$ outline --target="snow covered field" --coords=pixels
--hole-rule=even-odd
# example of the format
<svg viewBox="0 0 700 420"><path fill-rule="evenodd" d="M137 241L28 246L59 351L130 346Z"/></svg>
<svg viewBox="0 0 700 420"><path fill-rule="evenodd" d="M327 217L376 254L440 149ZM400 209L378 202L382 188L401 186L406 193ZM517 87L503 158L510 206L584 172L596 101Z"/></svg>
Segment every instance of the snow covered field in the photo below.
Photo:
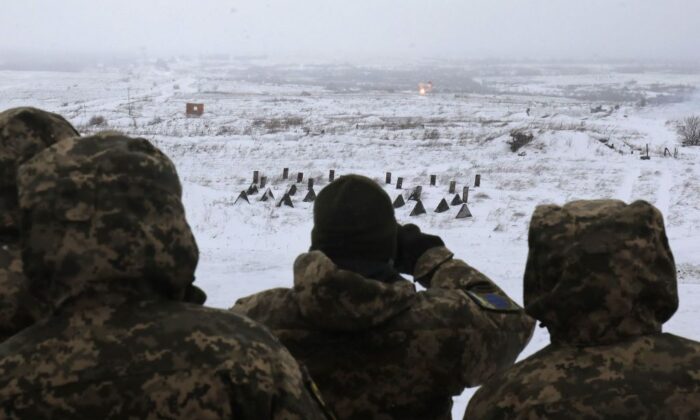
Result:
<svg viewBox="0 0 700 420"><path fill-rule="evenodd" d="M680 147L672 120L700 111L700 72L692 69L612 65L499 65L387 67L307 66L285 67L218 60L141 63L119 68L97 68L80 72L0 71L0 109L28 104L63 114L84 133L109 128L152 139L175 161L183 181L187 214L202 251L196 281L209 295L208 305L227 308L239 298L267 288L292 285L291 267L296 256L309 248L312 204L302 202L308 177L314 177L317 193L327 182L328 172L365 174L383 183L385 171L404 178L404 190L386 185L392 198L422 184L427 216L409 217L413 202L396 211L400 223L417 223L423 230L440 235L456 254L497 281L515 300L522 301L522 275L527 254L527 226L535 205L589 198L645 199L653 203L663 212L679 272L680 308L665 330L700 341L700 150ZM257 201L260 194L251 197L251 204L233 204L240 191L250 186L254 169L267 177L277 200L302 171L305 175L291 209ZM442 198L453 199L446 191L451 180L457 181L457 192L470 185L469 206L474 218L455 220L458 206L439 214L432 212ZM535 139L514 154L508 144L513 129L533 134ZM538 329L523 357L548 344L547 331ZM206 110L201 118L185 118L185 102L204 102ZM453 415L460 419L472 390L467 390L455 403ZM417 82L432 80L436 89L427 96L417 95ZM106 119L106 126L89 125L95 115ZM291 180L282 180L282 168L289 168ZM639 159L648 144L651 160ZM474 175L481 174L481 187L474 188ZM437 175L437 186L428 186L431 174ZM678 153L664 158L664 148Z"/></svg>

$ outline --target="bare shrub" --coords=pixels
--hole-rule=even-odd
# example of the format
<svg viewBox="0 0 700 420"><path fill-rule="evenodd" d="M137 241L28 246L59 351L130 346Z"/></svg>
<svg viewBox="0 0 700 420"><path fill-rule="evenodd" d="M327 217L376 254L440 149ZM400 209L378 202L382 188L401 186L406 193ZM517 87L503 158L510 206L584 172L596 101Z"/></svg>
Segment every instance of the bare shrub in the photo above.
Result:
<svg viewBox="0 0 700 420"><path fill-rule="evenodd" d="M104 116L96 115L90 118L88 122L88 125L94 127L99 127L107 125L107 122Z"/></svg>
<svg viewBox="0 0 700 420"><path fill-rule="evenodd" d="M424 133L424 140L439 140L440 136L439 130L435 129L431 129L433 130L426 130Z"/></svg>
<svg viewBox="0 0 700 420"><path fill-rule="evenodd" d="M162 117L156 116L155 117L147 123L151 126L161 124L163 121Z"/></svg>
<svg viewBox="0 0 700 420"><path fill-rule="evenodd" d="M527 133L517 130L510 132L511 139L508 143L512 152L517 152L519 149L532 142L535 136L531 133Z"/></svg>
<svg viewBox="0 0 700 420"><path fill-rule="evenodd" d="M275 133L285 131L291 128L302 126L304 124L304 120L302 117L290 116L291 117L278 118L264 119L260 118L253 120L253 126L255 127L264 129L268 133Z"/></svg>
<svg viewBox="0 0 700 420"><path fill-rule="evenodd" d="M424 129L426 124L421 120L415 120L410 117L399 117L395 118L385 118L386 124L386 128L392 130L410 130L420 128ZM383 124L382 129L385 128Z"/></svg>
<svg viewBox="0 0 700 420"><path fill-rule="evenodd" d="M681 138L682 144L688 146L700 146L700 116L689 116L680 121L677 129L678 133Z"/></svg>
<svg viewBox="0 0 700 420"><path fill-rule="evenodd" d="M287 117L283 119L284 125L289 126L287 127L296 126L300 126L304 124L304 119L301 117Z"/></svg>
<svg viewBox="0 0 700 420"><path fill-rule="evenodd" d="M216 134L218 136L226 135L230 135L234 133L235 130L232 128L228 126L220 126L217 131Z"/></svg>

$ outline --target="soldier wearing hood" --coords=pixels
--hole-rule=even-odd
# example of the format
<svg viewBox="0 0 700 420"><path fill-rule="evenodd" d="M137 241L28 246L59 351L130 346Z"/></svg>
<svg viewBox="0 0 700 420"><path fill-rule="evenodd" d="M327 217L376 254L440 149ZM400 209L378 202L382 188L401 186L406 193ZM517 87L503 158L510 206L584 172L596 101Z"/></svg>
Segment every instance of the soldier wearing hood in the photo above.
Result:
<svg viewBox="0 0 700 420"><path fill-rule="evenodd" d="M355 175L348 175L338 179L322 190L315 201L311 251L298 257L294 264L294 287L275 289L239 300L232 309L263 323L275 333L297 359L306 364L326 401L340 419L449 419L453 396L461 393L465 387L476 386L512 364L531 336L535 323L488 278L462 261L455 259L439 237L422 233L415 225L398 226L390 198L373 180ZM400 276L399 271L412 276L429 290L418 293L413 284Z"/></svg>
<svg viewBox="0 0 700 420"><path fill-rule="evenodd" d="M112 132L93 136L64 140L45 150L20 167L18 179L22 234L21 239L22 256L31 294L51 308L51 314L0 345L0 418L92 418L325 419L321 402L312 391L313 386L294 359L265 328L239 315L184 301L205 299L192 285L199 253L181 202L181 186L173 163L147 140L130 138Z"/></svg>
<svg viewBox="0 0 700 420"><path fill-rule="evenodd" d="M552 344L484 384L470 401L465 419L695 419L700 415L700 343L662 332L662 326L677 309L678 301L675 266L660 212L647 202L638 201L629 205L614 200L572 202L562 207L551 205L539 206L533 214L529 235L529 255L524 278L524 298L526 311L548 329Z"/></svg>
<svg viewBox="0 0 700 420"><path fill-rule="evenodd" d="M44 149L63 139L78 136L78 132L62 116L33 108L24 107L9 109L0 113L0 343L30 325L41 312L39 305L31 299L26 290L27 281L23 274L19 245L19 208L18 204L16 172L19 165Z"/></svg>

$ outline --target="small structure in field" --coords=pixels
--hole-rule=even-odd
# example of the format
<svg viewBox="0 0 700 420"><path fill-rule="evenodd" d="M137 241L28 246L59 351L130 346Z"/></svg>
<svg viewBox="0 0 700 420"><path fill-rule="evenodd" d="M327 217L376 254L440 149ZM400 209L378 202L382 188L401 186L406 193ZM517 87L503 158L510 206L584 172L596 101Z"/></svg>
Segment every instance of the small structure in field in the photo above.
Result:
<svg viewBox="0 0 700 420"><path fill-rule="evenodd" d="M464 204L463 204L458 213L456 217L456 219L460 219L469 218L473 217L466 203Z"/></svg>
<svg viewBox="0 0 700 420"><path fill-rule="evenodd" d="M294 208L291 198L289 195L290 194L285 194L277 205L277 207L285 206L287 207Z"/></svg>
<svg viewBox="0 0 700 420"><path fill-rule="evenodd" d="M204 104L200 103L187 103L186 106L186 116L191 117L198 117L203 115L204 109Z"/></svg>
<svg viewBox="0 0 700 420"><path fill-rule="evenodd" d="M269 187L258 201L265 202L270 201L270 200L274 201L275 198L270 188L269 190Z"/></svg>
<svg viewBox="0 0 700 420"><path fill-rule="evenodd" d="M450 208L446 200L446 199L443 198L440 202L438 206L435 210L436 213L442 213L448 211Z"/></svg>
<svg viewBox="0 0 700 420"><path fill-rule="evenodd" d="M422 186L416 186L408 198L408 200L420 201L422 192Z"/></svg>
<svg viewBox="0 0 700 420"><path fill-rule="evenodd" d="M241 191L239 195L235 201L234 200L234 205L240 203L244 202L248 204L250 204L250 202L247 194L245 190L243 191Z"/></svg>
<svg viewBox="0 0 700 420"><path fill-rule="evenodd" d="M426 214L426 211L420 199L418 199L414 208L410 214L410 216L418 216L424 214Z"/></svg>
<svg viewBox="0 0 700 420"><path fill-rule="evenodd" d="M303 202L311 202L315 201L316 197L316 194L312 186L310 186L308 190L307 195L304 197Z"/></svg>
<svg viewBox="0 0 700 420"><path fill-rule="evenodd" d="M400 208L404 206L405 205L405 201L403 197L403 195L399 194L396 198L393 203L393 208Z"/></svg>

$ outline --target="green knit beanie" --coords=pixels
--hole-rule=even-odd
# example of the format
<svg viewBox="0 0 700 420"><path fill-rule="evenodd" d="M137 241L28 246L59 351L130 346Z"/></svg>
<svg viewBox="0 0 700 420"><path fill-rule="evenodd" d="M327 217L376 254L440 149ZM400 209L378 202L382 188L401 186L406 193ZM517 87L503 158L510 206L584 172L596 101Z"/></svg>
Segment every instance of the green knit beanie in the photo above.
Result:
<svg viewBox="0 0 700 420"><path fill-rule="evenodd" d="M319 193L314 203L314 227L311 234L311 250L319 250L332 259L338 258L361 259L375 261L388 261L394 258L396 250L397 223L394 214L394 210L389 196L377 183L366 177L358 175L345 175L332 182Z"/></svg>

